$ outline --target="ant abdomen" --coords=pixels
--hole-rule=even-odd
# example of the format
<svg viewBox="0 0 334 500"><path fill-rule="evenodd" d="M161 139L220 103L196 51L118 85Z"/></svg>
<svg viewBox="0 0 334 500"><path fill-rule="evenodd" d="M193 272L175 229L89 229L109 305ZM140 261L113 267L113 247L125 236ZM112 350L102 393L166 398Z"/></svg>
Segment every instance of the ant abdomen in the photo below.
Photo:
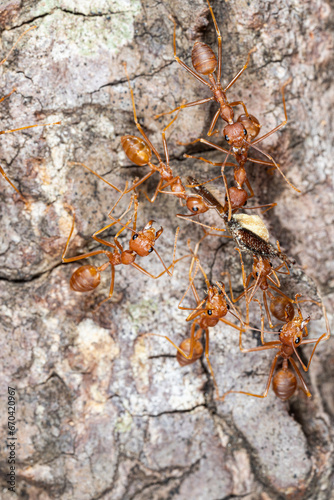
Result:
<svg viewBox="0 0 334 500"><path fill-rule="evenodd" d="M288 322L293 320L294 316L294 307L292 303L283 297L276 297L270 301L270 311L274 317L280 321L284 322Z"/></svg>
<svg viewBox="0 0 334 500"><path fill-rule="evenodd" d="M88 292L94 290L100 283L101 278L99 270L94 266L90 265L86 265L78 268L72 275L70 281L70 288L75 291L80 292Z"/></svg>
<svg viewBox="0 0 334 500"><path fill-rule="evenodd" d="M193 66L197 72L201 74L206 75L212 74L215 70L217 66L217 60L216 56L212 50L209 46L202 42L196 41L192 50L191 59L192 57L192 62Z"/></svg>
<svg viewBox="0 0 334 500"><path fill-rule="evenodd" d="M273 379L273 389L276 395L283 401L288 400L294 393L297 387L297 381L296 377L290 368L284 367L277 371Z"/></svg>
<svg viewBox="0 0 334 500"><path fill-rule="evenodd" d="M121 137L121 144L125 153L130 160L134 163L139 166L143 166L148 164L151 159L152 153L150 149L144 140L135 136L128 135Z"/></svg>
<svg viewBox="0 0 334 500"><path fill-rule="evenodd" d="M196 340L194 344L193 355L191 359L188 359L183 356L179 351L177 351L176 358L180 366L186 366L191 364L195 362L202 356L203 352L203 347L200 341ZM191 342L191 338L188 338L181 342L180 347L188 357L189 353L190 355Z"/></svg>

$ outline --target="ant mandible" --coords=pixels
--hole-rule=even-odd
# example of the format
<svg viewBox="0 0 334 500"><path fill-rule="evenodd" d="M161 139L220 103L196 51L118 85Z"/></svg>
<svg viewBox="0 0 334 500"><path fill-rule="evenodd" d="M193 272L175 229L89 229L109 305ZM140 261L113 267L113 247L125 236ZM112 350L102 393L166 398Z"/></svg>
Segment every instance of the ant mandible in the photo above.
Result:
<svg viewBox="0 0 334 500"><path fill-rule="evenodd" d="M59 124L62 122L53 122L55 123L37 124L31 125L13 129L0 131L0 135L6 134L27 129L38 127L44 127ZM9 178L1 166L0 167L0 173L2 176L11 186L19 195L26 205L29 206L29 202L28 202ZM32 26L21 34L12 47L4 59L0 62L0 66L6 62L8 58L23 36L30 31L37 28L36 26ZM14 87L11 92L0 99L0 103L13 94L17 90Z"/></svg>
<svg viewBox="0 0 334 500"><path fill-rule="evenodd" d="M233 106L242 105L246 116L249 116L246 106L243 101L229 102L226 96L226 92L230 89L246 69L250 60L250 56L256 49L256 47L250 50L248 54L246 63L224 89L221 83L222 63L222 37L211 6L209 0L207 1L215 28L218 41L218 59L211 48L203 42L196 41L192 51L192 63L196 71L194 71L183 62L179 58L176 54L176 21L172 19L174 23L173 42L174 58L185 70L211 90L213 96L208 98L197 100L189 103L185 103L170 111L159 114L154 117L156 119L162 116L173 113L182 109L202 104L214 100L219 104L219 108L213 118L207 135L210 136L217 132L213 130L220 115L226 123L233 124L234 118ZM201 75L207 76L209 80L204 79ZM216 73L216 78L213 74Z"/></svg>

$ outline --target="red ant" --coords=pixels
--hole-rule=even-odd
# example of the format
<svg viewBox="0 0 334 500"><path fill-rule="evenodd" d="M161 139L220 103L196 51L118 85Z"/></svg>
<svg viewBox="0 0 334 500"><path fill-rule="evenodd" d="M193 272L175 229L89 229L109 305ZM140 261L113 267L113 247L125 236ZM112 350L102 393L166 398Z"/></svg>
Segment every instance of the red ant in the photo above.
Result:
<svg viewBox="0 0 334 500"><path fill-rule="evenodd" d="M227 153L224 162L213 162L202 157L197 157L190 155L183 155L187 158L199 159L214 166L220 166L226 189L228 192L224 171L229 155L233 155L236 159L239 165L234 165L234 179L239 189L241 189L245 183L250 191L250 198L254 193L247 178L247 174L244 166L247 160L251 161L258 164L274 167L278 170L290 187L299 192L300 192L287 178L282 171L279 164L268 154L256 147L255 145L267 138L280 129L288 122L284 92L286 85L290 83L291 79L284 83L281 90L285 117L284 121L269 132L259 138L256 139L261 127L257 118L252 115L241 115L235 123L227 125L223 131L225 139L231 147L229 150L202 138L197 139L189 143L178 143L184 145L194 144L198 142L208 145L221 152ZM266 156L271 160L270 162L248 158L249 147L252 147ZM231 207L229 213L229 219L231 216Z"/></svg>
<svg viewBox="0 0 334 500"><path fill-rule="evenodd" d="M231 390L226 392L218 399L223 401L227 395L232 393L243 394L261 398L267 397L271 381L273 378L273 388L275 393L280 399L285 400L289 399L295 392L297 385L296 375L288 368L288 362L289 360L301 384L301 388L308 398L312 396L292 355L295 354L304 371L308 371L315 351L320 341L329 339L330 335L330 329L325 307L322 306L323 313L326 324L326 332L317 339L304 339L308 334L303 332L310 320L309 316L304 319L301 312L298 301L300 295L296 294L294 303L297 305L298 315L284 324L278 332L271 332L279 335L279 339L275 341L264 342L264 317L261 312L261 336L262 346L246 349L242 345L242 332L240 332L239 341L240 350L243 352L254 352L273 349L277 349L278 351L273 360L269 374L265 390L261 395L248 392ZM300 346L315 343L307 367L303 362L298 354L297 350ZM276 365L279 357L283 357L283 366L273 377Z"/></svg>
<svg viewBox="0 0 334 500"><path fill-rule="evenodd" d="M71 289L78 292L87 292L96 288L100 283L100 273L106 269L110 264L111 268L111 283L108 297L98 304L98 308L104 302L110 299L112 296L114 288L115 266L122 264L125 265L130 265L149 277L156 279L167 272L171 276L170 268L174 269L174 264L185 257L175 260L175 255L177 239L179 228L177 228L174 245L173 261L168 269L154 246L156 241L161 235L163 231L162 226L157 232L152 225L156 221L150 220L141 231L137 231L136 227L137 223L138 197L137 193L132 194L128 208L118 219L114 218L111 214L125 193L128 185L126 182L125 189L112 208L108 216L113 222L93 234L92 239L113 249L113 251L103 250L98 250L74 257L64 258L74 229L75 219L74 209L70 206L67 207L73 212L73 218L71 230L62 255L62 262L67 263L72 262L100 254L104 254L108 258L107 262L98 267L91 265L84 265L77 269L72 275L70 282ZM145 257L154 251L165 269L159 276L154 276L135 262L136 256ZM111 243L96 236L116 224L120 224L123 226L113 238L114 243ZM125 251L118 238L125 229L132 231L133 235L129 242L129 249ZM120 220L130 211L132 204L134 205L133 211L133 215L125 225ZM128 226L132 223L132 228Z"/></svg>
<svg viewBox="0 0 334 500"><path fill-rule="evenodd" d="M204 331L205 337L205 354L207 361L217 392L218 388L209 358L209 328L216 326L220 321L236 329L241 333L243 329L228 321L225 317L229 311L244 326L245 326L239 314L226 293L224 284L221 281L211 285L201 264L197 255L199 244L211 233L206 233L197 244L194 251L191 249L188 239L188 244L192 257L191 264L189 270L189 285L181 299L178 308L182 310L188 310L192 311L185 321L193 321L191 328L190 335L177 346L169 337L159 334L149 333L143 334L146 336L156 336L164 338L170 342L177 351L176 358L181 366L185 366L195 362L203 355L203 347L200 341ZM206 297L201 301L194 284L194 280L197 273L199 268L204 278L207 289ZM188 293L191 288L197 304L196 308L183 307L181 304ZM196 261L196 266L194 271L194 264Z"/></svg>
<svg viewBox="0 0 334 500"><path fill-rule="evenodd" d="M162 138L165 156L165 164L158 152L149 139L139 123L137 117L134 96L126 66L123 62L129 86L133 108L134 120L137 127L144 139L139 138L131 135L123 136L121 142L124 152L130 160L138 166L143 166L147 165L151 168L151 172L135 182L125 193L127 193L137 188L157 171L161 177L154 194L150 200L146 195L146 198L153 204L159 192L163 192L167 194L172 194L185 201L187 207L194 215L206 212L208 208L200 196L191 196L187 194L179 176L174 177L172 170L169 164L169 156L167 142L165 136L165 132L170 126L175 121L176 117L162 130ZM70 162L70 164L83 166L85 168L119 192L121 191L83 163L75 162ZM155 155L159 163L159 167L151 163L152 153ZM162 191L169 186L172 192Z"/></svg>
<svg viewBox="0 0 334 500"><path fill-rule="evenodd" d="M44 127L59 124L62 122L57 122L53 123L41 124L36 124L22 127L14 129L0 131L0 135L14 132L37 127ZM0 173L4 178L20 196L23 201L24 201L28 207L30 205L27 201L16 187L9 178L1 166L0 167ZM8 58L21 39L25 34L31 30L36 29L36 26L32 26L21 34L10 50L5 58L0 62L0 66L5 63ZM17 90L14 87L10 93L4 96L0 99L0 103L13 94Z"/></svg>
<svg viewBox="0 0 334 500"><path fill-rule="evenodd" d="M176 54L176 21L172 19L174 23L173 43L174 53L174 58L185 70L210 89L213 95L212 97L198 100L188 103L182 104L171 111L165 112L155 116L155 119L168 114L171 114L182 109L202 104L214 100L219 104L219 108L213 118L207 135L210 136L215 133L214 128L219 117L229 124L233 124L234 115L233 106L242 105L247 116L248 112L246 106L243 101L229 102L226 96L226 92L238 79L246 69L250 60L250 55L257 49L254 48L249 51L246 63L243 67L224 89L221 84L222 62L222 38L212 9L209 0L207 1L214 24L218 41L218 59L211 48L203 42L196 41L192 51L192 63L196 71L194 71L183 62L179 58ZM202 77L201 75L208 76L209 82ZM216 79L214 74L216 71Z"/></svg>

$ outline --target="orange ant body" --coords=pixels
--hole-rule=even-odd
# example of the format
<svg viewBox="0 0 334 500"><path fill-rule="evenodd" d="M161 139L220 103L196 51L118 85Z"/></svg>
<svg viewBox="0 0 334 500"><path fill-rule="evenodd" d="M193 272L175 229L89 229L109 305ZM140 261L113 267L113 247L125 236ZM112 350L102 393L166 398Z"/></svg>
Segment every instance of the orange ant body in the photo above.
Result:
<svg viewBox="0 0 334 500"><path fill-rule="evenodd" d="M0 135L6 134L14 132L28 129L38 127L42 127L59 124L62 122L56 122L54 123L40 124L36 124L13 129L0 131ZM17 188L12 182L7 175L0 165L0 173L2 176L20 196L23 201L24 201L28 207L30 205ZM32 26L21 34L4 59L0 62L0 66L5 63L9 56L17 45L21 39L25 34L31 30L36 29L36 26ZM0 99L0 103L13 94L16 90L16 87L10 93L4 96Z"/></svg>
<svg viewBox="0 0 334 500"><path fill-rule="evenodd" d="M295 376L288 366L288 362L290 362L301 384L301 388L308 398L312 396L292 355L295 354L304 371L308 371L315 351L320 341L329 339L330 335L329 324L325 308L326 307L322 306L323 313L326 325L326 332L317 339L304 339L308 334L303 332L310 320L309 316L304 319L301 312L298 301L299 295L296 295L294 303L297 305L298 315L294 317L283 325L278 332L271 332L279 335L279 339L275 341L264 342L264 318L261 314L261 336L262 346L246 349L242 345L242 332L240 332L239 341L239 347L242 352L254 352L274 349L278 350L273 360L269 374L265 390L261 395L243 391L236 391L232 390L228 391L217 399L223 401L228 394L234 393L247 395L260 398L265 398L268 394L271 382L273 379L273 388L276 395L284 401L290 398L294 393L297 386L297 381ZM300 345L315 344L307 365L304 364L297 351ZM283 358L283 364L281 369L274 375L275 368L279 357Z"/></svg>
<svg viewBox="0 0 334 500"><path fill-rule="evenodd" d="M226 123L233 124L234 118L234 114L233 107L239 105L243 106L245 114L248 116L248 112L246 106L243 101L229 102L226 96L228 89L232 87L246 69L249 63L251 53L257 49L254 48L249 51L246 63L243 67L224 89L221 83L222 63L222 37L211 6L209 0L207 1L214 24L218 41L218 59L211 48L203 42L196 41L193 48L191 57L195 72L183 62L179 58L176 54L176 23L174 19L173 47L174 51L174 59L190 74L203 84L207 86L213 94L211 97L182 104L171 111L165 112L155 116L155 119L168 114L171 114L182 109L202 104L207 102L214 101L218 102L219 108L213 118L207 135L210 136L215 133L214 129L220 115ZM203 78L203 76L208 76L209 82Z"/></svg>
<svg viewBox="0 0 334 500"><path fill-rule="evenodd" d="M118 219L114 218L111 214L125 193L127 188L127 182L125 189L107 216L113 220L113 222L93 234L92 238L101 243L113 249L113 251L103 250L98 250L74 257L64 258L74 229L75 219L75 214L73 211L73 218L71 230L62 255L62 262L67 263L72 262L93 256L103 254L108 258L109 261L98 267L90 265L84 265L77 269L73 274L70 280L70 286L74 291L83 292L88 292L96 288L100 283L100 273L106 269L110 264L111 268L111 283L108 297L101 302L98 306L112 297L114 288L115 266L122 264L125 265L130 265L149 277L156 279L166 273L172 275L169 269L174 268L175 262L175 254L178 232L179 228L177 229L175 238L173 259L173 263L167 268L159 254L154 247L156 241L161 235L163 231L162 226L157 232L152 225L154 221L150 220L141 231L136 231L138 203L136 192L131 197L130 203L127 209ZM165 268L165 270L157 276L154 276L135 262L137 255L141 257L145 257L154 251ZM123 226L113 238L114 243L111 243L98 237L97 235L116 224L120 224ZM129 249L126 251L118 240L119 235L126 229L132 231L133 235L129 242ZM133 203L134 207L134 214L124 225L120 220L129 212ZM128 227L133 221L132 228Z"/></svg>
<svg viewBox="0 0 334 500"><path fill-rule="evenodd" d="M236 325L225 318L228 312L238 319L241 325L245 326L239 314L226 293L224 284L220 282L211 285L201 265L197 254L200 243L211 233L206 233L197 244L194 251L191 248L188 243L192 257L191 264L189 270L189 286L182 297L178 307L182 310L190 310L192 311L185 321L193 321L190 332L190 336L183 340L178 347L169 337L160 334L148 333L144 335L149 335L161 337L169 341L177 351L176 357L181 367L195 363L203 355L203 347L200 340L204 332L205 335L205 355L217 392L218 388L209 357L209 328L216 326L220 321L236 329L241 333L243 331L242 327ZM201 301L194 284L194 280L199 268L200 269L207 287L206 297ZM183 307L181 304L188 293L191 288L197 304L196 308ZM194 262L196 262L196 266L193 274Z"/></svg>
<svg viewBox="0 0 334 500"><path fill-rule="evenodd" d="M274 167L278 170L290 187L299 192L300 192L287 178L281 169L279 164L268 154L256 147L257 144L267 138L280 129L288 122L284 92L284 90L287 84L291 82L291 78L281 86L282 96L285 118L283 122L267 133L259 138L256 138L259 133L261 127L257 118L252 115L241 115L235 123L229 124L224 128L223 133L225 139L231 147L229 150L202 138L197 139L187 144L179 143L185 145L194 144L198 142L208 145L221 152L227 153L224 162L213 162L202 157L196 157L192 155L183 155L187 158L199 159L214 166L220 166L222 175L226 189L229 203L229 219L231 216L232 207L231 209L230 193L227 187L227 183L224 171L229 155L233 155L236 159L239 165L234 165L234 179L239 190L243 190L241 195L247 201L248 195L242 186L246 184L250 192L250 197L255 195L248 180L245 168L245 164L247 160L251 161L258 164ZM249 147L252 147L269 158L270 162L252 158L248 158Z"/></svg>

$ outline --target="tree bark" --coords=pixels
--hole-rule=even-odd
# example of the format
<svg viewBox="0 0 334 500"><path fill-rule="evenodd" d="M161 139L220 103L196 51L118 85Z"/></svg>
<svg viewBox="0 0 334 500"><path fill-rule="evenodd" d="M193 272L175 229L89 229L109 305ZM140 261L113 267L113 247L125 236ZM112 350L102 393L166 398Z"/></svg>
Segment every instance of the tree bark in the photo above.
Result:
<svg viewBox="0 0 334 500"><path fill-rule="evenodd" d="M326 499L333 498L333 397L334 353L331 341L319 345L306 378L313 397L308 400L300 390L289 402L280 402L271 389L265 400L235 394L217 403L206 359L182 368L177 364L173 347L165 339L138 335L151 332L170 337L177 345L190 334L187 312L176 307L188 284L189 258L178 263L172 278L150 279L129 266L116 266L114 298L94 312L97 304L108 296L110 273L104 271L101 287L85 295L70 291L69 280L78 263L61 265L61 256L73 221L66 204L73 206L77 218L68 254L74 257L100 248L90 235L110 222L107 215L119 194L85 169L67 162L83 162L119 188L148 172L148 167L135 167L126 157L119 142L123 135L137 135L128 85L122 62L126 62L133 88L139 122L164 159L161 133L169 118L154 120L154 116L186 102L211 96L208 89L181 68L173 58L171 15L177 20L176 43L178 57L191 67L191 47L199 39L217 49L217 38L205 1L97 0L84 2L11 0L0 5L1 53L4 58L25 28L38 26L24 37L1 68L2 95L18 90L1 103L3 130L61 120L61 125L2 135L0 165L30 203L30 210L2 177L0 201L2 228L0 241L1 389L3 443L7 436L7 386L17 388L16 492L20 498L39 499L181 500L188 499ZM212 6L222 34L224 85L242 68L252 47L256 47L247 70L228 92L229 100L244 100L249 111L260 120L264 134L284 120L280 86L291 76L293 81L286 89L288 124L260 145L279 162L284 173L302 194L295 193L278 173L269 174L266 167L252 164L247 167L255 196L248 205L276 202L278 206L263 215L273 243L278 239L284 251L298 262L288 278L282 278L282 290L292 298L297 292L316 300L321 295L329 312L333 301L333 222L331 174L332 155L333 88L329 77L332 60L332 30L330 5L324 1L245 2L240 0L213 1ZM240 354L236 330L222 324L210 330L210 358L221 392L231 389L263 392L273 357L272 352ZM210 103L183 110L166 134L173 172L184 180L190 173L205 181L219 175L220 169L195 160L184 160L184 152L223 162L222 156L201 145L180 146L206 134L217 107ZM176 228L181 227L176 256L188 254L187 239L193 248L203 232L199 227L174 216L186 212L174 197L160 194L152 206L141 192L137 225L140 229L152 218L165 229L155 246L168 266L171 262ZM240 260L231 241L212 237L202 243L199 256L210 281L224 280L220 273L230 271L235 294L242 291ZM310 337L320 336L326 328L317 307L302 304L303 315L311 314ZM1 447L2 499L12 499L6 480L8 449ZM154 254L137 262L154 275L164 270ZM156 173L142 187L152 195L159 179ZM207 224L222 225L211 211L200 219ZM256 346L260 337L247 331L245 345ZM254 305L251 321L255 327L261 326L258 310ZM127 196L113 212L120 215L130 201ZM196 282L201 299L205 297L204 281ZM120 241L126 246L131 233L123 231ZM88 261L97 266L105 261L101 255ZM312 348L303 348L303 360L308 358ZM224 145L223 139L216 134L211 141ZM251 259L245 258L246 273L250 272ZM224 196L221 179L215 183Z"/></svg>

